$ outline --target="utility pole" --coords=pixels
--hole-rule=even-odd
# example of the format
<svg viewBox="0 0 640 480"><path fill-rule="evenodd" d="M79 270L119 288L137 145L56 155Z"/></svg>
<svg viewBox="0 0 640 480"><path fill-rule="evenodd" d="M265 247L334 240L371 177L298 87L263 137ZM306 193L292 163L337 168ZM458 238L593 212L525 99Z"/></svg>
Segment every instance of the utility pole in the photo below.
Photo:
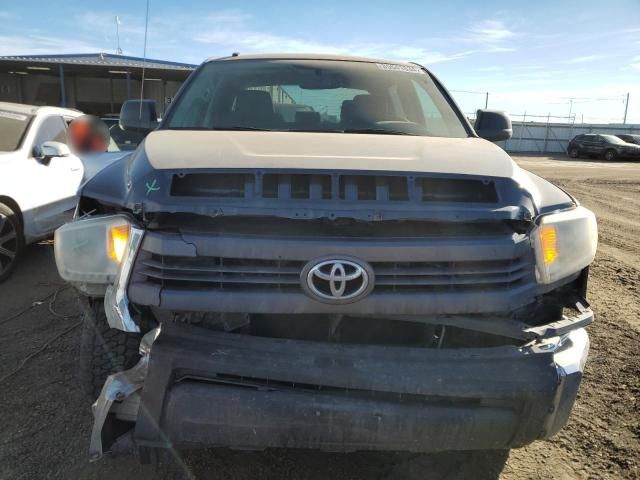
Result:
<svg viewBox="0 0 640 480"><path fill-rule="evenodd" d="M486 92L485 97L485 109L489 108L488 107L489 92ZM625 117L626 119L626 114Z"/></svg>
<svg viewBox="0 0 640 480"><path fill-rule="evenodd" d="M623 124L626 124L628 110L629 98L630 95L629 92L626 95L625 108L624 115Z"/></svg>
<svg viewBox="0 0 640 480"><path fill-rule="evenodd" d="M117 45L116 54L120 55L122 54L122 50L120 46L119 33L119 29L120 21L119 16L115 16L116 31L117 41Z"/></svg>
<svg viewBox="0 0 640 480"><path fill-rule="evenodd" d="M571 117L573 109L573 104L574 98L570 98L569 100L570 104L570 108L568 118L568 123L572 122L571 121Z"/></svg>

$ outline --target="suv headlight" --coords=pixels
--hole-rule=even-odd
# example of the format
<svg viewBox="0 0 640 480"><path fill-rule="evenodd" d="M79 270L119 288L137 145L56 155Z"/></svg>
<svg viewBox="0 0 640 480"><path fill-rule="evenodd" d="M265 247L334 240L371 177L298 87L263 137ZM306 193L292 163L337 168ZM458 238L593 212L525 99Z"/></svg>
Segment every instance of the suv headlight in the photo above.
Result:
<svg viewBox="0 0 640 480"><path fill-rule="evenodd" d="M68 223L56 230L54 240L55 257L58 270L61 277L86 292L96 291L85 284L106 285L113 283L115 279L129 244L129 235L132 224L130 219L124 215L114 215L86 219Z"/></svg>
<svg viewBox="0 0 640 480"><path fill-rule="evenodd" d="M544 284L553 283L579 271L590 264L595 256L597 245L597 225L594 213L583 207L578 207L572 210L542 216L531 234L536 257L536 274L538 282Z"/></svg>

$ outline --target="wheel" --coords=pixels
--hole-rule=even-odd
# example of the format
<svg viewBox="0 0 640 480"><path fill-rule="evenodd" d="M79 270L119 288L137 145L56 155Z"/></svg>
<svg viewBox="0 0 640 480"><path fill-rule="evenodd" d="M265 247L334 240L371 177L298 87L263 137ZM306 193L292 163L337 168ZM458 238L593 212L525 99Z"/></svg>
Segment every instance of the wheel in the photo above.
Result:
<svg viewBox="0 0 640 480"><path fill-rule="evenodd" d="M383 477L384 480L463 480L467 479L482 480L497 480L505 465L509 454L509 450L485 450L487 451L453 452L445 452L433 454L421 454L413 456L406 460L395 464Z"/></svg>
<svg viewBox="0 0 640 480"><path fill-rule="evenodd" d="M569 151L569 156L572 158L579 158L579 149L575 147L572 147Z"/></svg>
<svg viewBox="0 0 640 480"><path fill-rule="evenodd" d="M604 159L607 161L612 161L616 159L617 155L616 151L611 149L604 152Z"/></svg>
<svg viewBox="0 0 640 480"><path fill-rule="evenodd" d="M24 240L22 226L18 217L14 211L4 203L0 203L0 283L8 278L15 266L21 252L24 246Z"/></svg>
<svg viewBox="0 0 640 480"><path fill-rule="evenodd" d="M131 368L138 362L140 356L138 351L141 338L139 333L129 333L114 329L109 326L101 299L81 299L81 305L83 313L83 326L81 339L80 360L80 378L83 389L92 402L98 397L106 379L110 374Z"/></svg>

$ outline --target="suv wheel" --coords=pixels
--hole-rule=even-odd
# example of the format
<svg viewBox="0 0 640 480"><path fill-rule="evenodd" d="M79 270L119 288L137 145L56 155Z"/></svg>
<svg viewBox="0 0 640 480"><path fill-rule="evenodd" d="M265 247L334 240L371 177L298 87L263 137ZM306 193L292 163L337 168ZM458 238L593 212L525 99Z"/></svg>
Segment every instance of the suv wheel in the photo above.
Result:
<svg viewBox="0 0 640 480"><path fill-rule="evenodd" d="M136 333L129 333L114 329L109 326L101 299L95 300L80 299L83 312L83 327L81 339L80 360L80 376L83 389L92 402L98 397L106 379L111 374L131 368L137 363L140 357L139 350L141 335Z"/></svg>
<svg viewBox="0 0 640 480"><path fill-rule="evenodd" d="M487 450L485 451L475 451L445 452L430 454L417 454L395 464L382 478L386 480L423 480L427 479L434 480L463 480L467 479L482 480L494 480L498 478L504 467L509 455L509 450Z"/></svg>
<svg viewBox="0 0 640 480"><path fill-rule="evenodd" d="M617 155L616 151L611 149L608 149L604 154L604 159L607 161L612 161L616 159Z"/></svg>
<svg viewBox="0 0 640 480"><path fill-rule="evenodd" d="M6 280L13 270L24 245L24 240L22 228L19 218L13 210L5 204L0 203L0 282Z"/></svg>
<svg viewBox="0 0 640 480"><path fill-rule="evenodd" d="M575 147L571 147L569 151L569 156L572 158L579 158L579 149Z"/></svg>

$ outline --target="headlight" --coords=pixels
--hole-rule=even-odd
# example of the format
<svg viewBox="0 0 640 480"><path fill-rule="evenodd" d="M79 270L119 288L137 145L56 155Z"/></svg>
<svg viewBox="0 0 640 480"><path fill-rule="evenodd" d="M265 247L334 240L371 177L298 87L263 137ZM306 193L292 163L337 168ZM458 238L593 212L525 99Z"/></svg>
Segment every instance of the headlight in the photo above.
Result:
<svg viewBox="0 0 640 480"><path fill-rule="evenodd" d="M597 245L597 226L595 216L591 211L583 207L578 207L573 210L542 216L538 224L533 230L531 235L536 257L536 275L539 283L546 284L553 283L579 271L590 264L595 256Z"/></svg>
<svg viewBox="0 0 640 480"><path fill-rule="evenodd" d="M113 215L76 221L60 227L55 233L54 246L56 262L60 276L65 280L88 292L89 288L84 284L97 284L106 285L114 282L116 276L127 249L131 224L129 218L123 215Z"/></svg>

